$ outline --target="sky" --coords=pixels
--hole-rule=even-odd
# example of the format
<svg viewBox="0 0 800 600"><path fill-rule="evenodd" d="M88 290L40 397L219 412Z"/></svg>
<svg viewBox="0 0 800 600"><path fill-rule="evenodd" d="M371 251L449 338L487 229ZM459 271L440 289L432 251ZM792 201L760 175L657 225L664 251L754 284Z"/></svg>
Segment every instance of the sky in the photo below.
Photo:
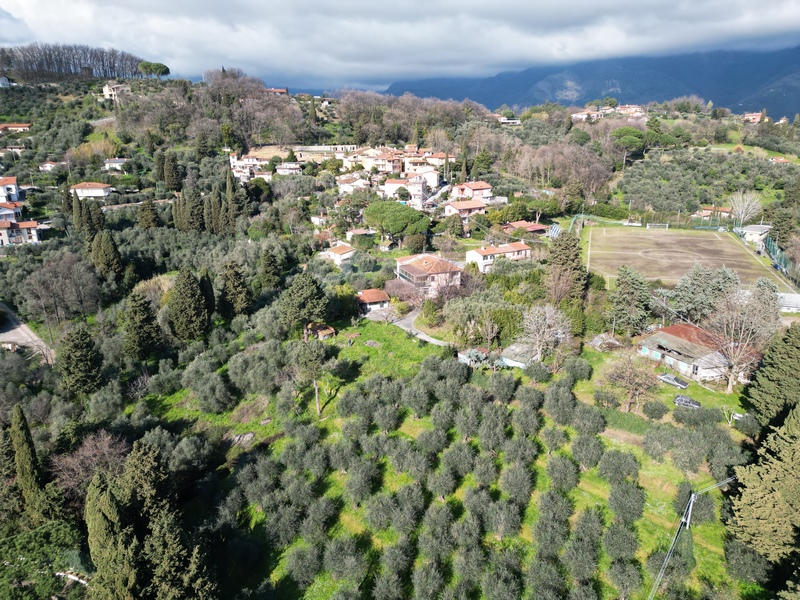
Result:
<svg viewBox="0 0 800 600"><path fill-rule="evenodd" d="M122 3L105 0L0 0L0 46L32 42L73 43L116 48L169 66L173 74L196 78L209 69L235 66L275 87L326 89L356 88L381 89L398 80L438 77L488 76L535 66L626 56L665 55L720 49L775 49L800 45L800 2L796 0L773 0L763 3L750 0L639 0L635 2L605 2L594 0L507 0L500 5L476 0L396 0L392 2L370 2L366 0L128 0Z"/></svg>

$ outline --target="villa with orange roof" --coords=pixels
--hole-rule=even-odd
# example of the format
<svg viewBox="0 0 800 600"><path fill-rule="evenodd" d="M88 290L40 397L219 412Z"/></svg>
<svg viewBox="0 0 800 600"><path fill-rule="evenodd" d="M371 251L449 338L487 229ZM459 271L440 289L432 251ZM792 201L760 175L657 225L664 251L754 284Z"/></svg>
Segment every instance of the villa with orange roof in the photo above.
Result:
<svg viewBox="0 0 800 600"><path fill-rule="evenodd" d="M450 197L456 199L487 199L492 197L492 186L484 181L479 181L475 182L467 182L455 185L451 190Z"/></svg>
<svg viewBox="0 0 800 600"><path fill-rule="evenodd" d="M429 254L420 254L405 257L397 258L396 274L398 278L414 286L419 293L426 297L435 297L446 288L461 285L461 276L463 269L457 265L443 258Z"/></svg>
<svg viewBox="0 0 800 600"><path fill-rule="evenodd" d="M446 205L444 213L446 217L447 217L457 214L461 217L463 223L466 224L471 216L478 214L485 214L486 210L486 204L480 200L474 200L452 202Z"/></svg>

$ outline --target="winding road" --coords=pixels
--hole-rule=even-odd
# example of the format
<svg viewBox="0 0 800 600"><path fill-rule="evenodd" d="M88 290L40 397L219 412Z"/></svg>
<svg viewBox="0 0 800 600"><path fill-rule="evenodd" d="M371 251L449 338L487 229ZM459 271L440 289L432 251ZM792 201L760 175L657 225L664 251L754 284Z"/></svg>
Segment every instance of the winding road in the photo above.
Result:
<svg viewBox="0 0 800 600"><path fill-rule="evenodd" d="M0 325L0 344L5 343L12 343L29 348L34 354L41 353L48 364L53 364L55 357L55 352L37 335L26 325L17 316L8 306L0 302L0 310L4 310L7 316L6 322Z"/></svg>

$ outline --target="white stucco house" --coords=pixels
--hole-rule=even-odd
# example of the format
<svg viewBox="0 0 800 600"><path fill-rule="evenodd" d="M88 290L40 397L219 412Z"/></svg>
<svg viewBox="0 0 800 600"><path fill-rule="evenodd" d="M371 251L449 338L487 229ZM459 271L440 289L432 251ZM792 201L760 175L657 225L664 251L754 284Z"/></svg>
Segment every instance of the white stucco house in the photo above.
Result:
<svg viewBox="0 0 800 600"><path fill-rule="evenodd" d="M95 182L83 182L78 184L71 186L70 190L75 193L76 193L79 199L92 198L102 199L108 196L112 193L112 185Z"/></svg>

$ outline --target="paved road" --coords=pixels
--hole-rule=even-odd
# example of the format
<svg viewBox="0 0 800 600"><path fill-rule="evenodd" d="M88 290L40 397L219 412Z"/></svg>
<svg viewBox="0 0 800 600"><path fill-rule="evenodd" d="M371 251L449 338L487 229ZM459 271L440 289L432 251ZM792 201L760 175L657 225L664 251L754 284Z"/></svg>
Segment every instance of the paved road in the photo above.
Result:
<svg viewBox="0 0 800 600"><path fill-rule="evenodd" d="M25 324L21 322L15 313L8 307L4 304L0 302L0 308L7 313L7 321L0 328L0 343L15 343L21 346L25 346L35 353L42 353L46 362L52 365L55 358L55 352Z"/></svg>
<svg viewBox="0 0 800 600"><path fill-rule="evenodd" d="M439 346L446 346L450 345L446 342L433 338L417 329L414 325L414 321L420 315L420 310L418 309L413 311L404 317L392 323L393 324L408 332L412 333L417 337L429 343Z"/></svg>

